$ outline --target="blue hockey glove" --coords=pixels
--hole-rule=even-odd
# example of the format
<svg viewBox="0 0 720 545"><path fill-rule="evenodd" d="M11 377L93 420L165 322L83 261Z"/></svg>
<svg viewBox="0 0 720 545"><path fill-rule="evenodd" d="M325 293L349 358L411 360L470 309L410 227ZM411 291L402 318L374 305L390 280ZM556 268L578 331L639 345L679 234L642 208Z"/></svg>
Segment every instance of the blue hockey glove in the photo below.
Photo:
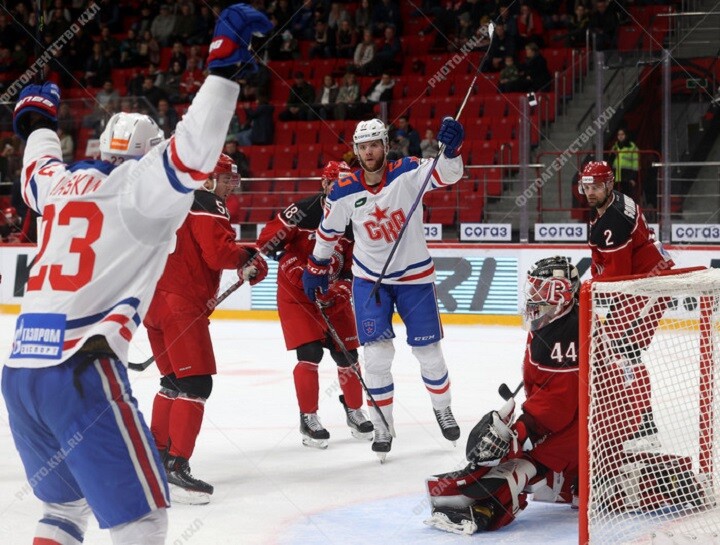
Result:
<svg viewBox="0 0 720 545"><path fill-rule="evenodd" d="M437 138L438 142L445 144L444 153L446 157L451 158L455 157L459 154L464 138L464 128L459 122L450 117L445 117L442 122L441 127L438 133Z"/></svg>
<svg viewBox="0 0 720 545"><path fill-rule="evenodd" d="M273 25L264 14L246 4L235 4L223 10L220 14L214 30L214 36L209 48L208 63L209 72L226 77L236 75L238 65L243 65L242 72L254 71L256 67L252 45L252 37L257 36L263 36L272 29Z"/></svg>
<svg viewBox="0 0 720 545"><path fill-rule="evenodd" d="M320 288L321 293L326 293L328 289L330 267L331 259L318 259L310 255L305 269L302 276L303 288L310 301L315 302L317 295L316 290Z"/></svg>
<svg viewBox="0 0 720 545"><path fill-rule="evenodd" d="M22 90L14 110L13 119L13 128L15 133L25 140L34 129L46 127L54 130L57 125L57 111L60 100L60 90L56 84L48 82L41 85L33 84L29 85Z"/></svg>

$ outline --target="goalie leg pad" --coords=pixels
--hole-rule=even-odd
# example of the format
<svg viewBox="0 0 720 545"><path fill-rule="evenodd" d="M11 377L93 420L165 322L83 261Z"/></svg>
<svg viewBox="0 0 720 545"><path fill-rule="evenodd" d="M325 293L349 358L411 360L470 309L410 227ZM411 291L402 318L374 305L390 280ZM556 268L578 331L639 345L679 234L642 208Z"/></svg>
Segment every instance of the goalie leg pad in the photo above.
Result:
<svg viewBox="0 0 720 545"><path fill-rule="evenodd" d="M451 498L462 497L463 493L459 487L465 486L469 483L478 481L482 477L489 472L492 468L488 466L476 466L471 464L462 470L435 475L426 479L426 484L428 492L432 505L453 505L457 503L454 500L449 503L444 500ZM460 504L465 505L469 504L473 500L467 499Z"/></svg>
<svg viewBox="0 0 720 545"><path fill-rule="evenodd" d="M516 458L502 463L493 468L481 478L459 488L463 494L478 500L493 499L496 504L506 507L510 507L513 516L526 505L524 489L537 472L536 466L531 462L523 458Z"/></svg>

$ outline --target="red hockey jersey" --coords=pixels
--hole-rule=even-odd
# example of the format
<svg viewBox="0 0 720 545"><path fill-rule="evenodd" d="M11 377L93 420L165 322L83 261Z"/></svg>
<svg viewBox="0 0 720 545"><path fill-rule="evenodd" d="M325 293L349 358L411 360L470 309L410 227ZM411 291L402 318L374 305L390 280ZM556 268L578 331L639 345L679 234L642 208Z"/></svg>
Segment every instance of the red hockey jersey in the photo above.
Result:
<svg viewBox="0 0 720 545"><path fill-rule="evenodd" d="M197 303L211 311L207 304L217 293L223 269L235 269L243 264L239 262L244 252L235 241L235 232L230 225L229 217L222 199L213 193L200 188L195 192L193 204L189 213L176 235L176 246L173 252L169 255L167 263L156 289L178 294Z"/></svg>
<svg viewBox="0 0 720 545"><path fill-rule="evenodd" d="M265 225L257 241L257 245L264 254L271 256L281 251L284 252L279 259L278 285L289 284L302 289L302 282L297 274L285 275L286 268L281 265L294 259L300 267L304 267L315 246L316 232L323 216L324 195L320 193L300 200L292 204ZM348 226L343 237L339 240L331 258L331 281L340 278L351 278L352 252L352 228Z"/></svg>
<svg viewBox="0 0 720 545"><path fill-rule="evenodd" d="M601 217L592 217L590 224L589 244L592 254L591 272L594 279L607 279L620 276L648 273L654 270L670 269L674 264L670 258L653 239L645 218L639 206L630 197L613 190L613 200Z"/></svg>

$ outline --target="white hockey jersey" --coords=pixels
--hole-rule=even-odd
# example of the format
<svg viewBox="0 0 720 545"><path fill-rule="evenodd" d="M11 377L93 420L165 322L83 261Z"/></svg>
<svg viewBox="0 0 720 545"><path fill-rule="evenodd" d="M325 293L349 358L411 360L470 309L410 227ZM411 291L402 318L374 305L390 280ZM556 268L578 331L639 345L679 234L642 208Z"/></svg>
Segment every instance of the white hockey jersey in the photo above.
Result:
<svg viewBox="0 0 720 545"><path fill-rule="evenodd" d="M129 343L147 310L156 285L175 242L175 233L184 220L193 201L193 191L201 186L216 165L237 101L239 85L223 78L209 75L171 138L156 146L141 159L127 161L117 167L105 161L84 161L68 165L62 162L60 143L55 132L47 129L35 130L27 140L21 180L24 201L42 217L37 258L29 277L10 355L6 362L7 366L37 368L59 365L73 355L90 336L102 335L119 358L126 363Z"/></svg>
<svg viewBox="0 0 720 545"><path fill-rule="evenodd" d="M380 184L369 187L365 181L364 171L358 170L340 177L326 200L324 217L318 229L316 242L313 254L316 258L325 259L329 258L337 241L345 231L346 225L352 223L354 237L353 264L352 272L354 276L372 281L378 278L401 229L429 171L432 167L433 160L408 157L388 164ZM412 216L382 282L389 284L417 284L435 282L435 269L425 241L422 217L422 210L419 206ZM443 154L438 161L425 192L457 183L463 173L463 162L460 156L449 160Z"/></svg>

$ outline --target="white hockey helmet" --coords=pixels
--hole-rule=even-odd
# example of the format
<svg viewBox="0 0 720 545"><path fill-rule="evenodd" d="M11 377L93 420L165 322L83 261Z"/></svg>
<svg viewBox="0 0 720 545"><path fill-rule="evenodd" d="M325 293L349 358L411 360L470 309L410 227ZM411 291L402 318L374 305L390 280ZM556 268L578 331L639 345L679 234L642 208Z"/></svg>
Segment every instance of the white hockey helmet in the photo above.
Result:
<svg viewBox="0 0 720 545"><path fill-rule="evenodd" d="M115 113L110 119L101 136L99 145L101 159L114 163L120 163L126 159L142 157L152 148L164 140L164 134L152 118L142 113Z"/></svg>
<svg viewBox="0 0 720 545"><path fill-rule="evenodd" d="M356 155L359 155L358 144L377 140L381 140L386 149L388 145L388 131L384 123L378 119L373 119L359 122L353 136L354 151Z"/></svg>

